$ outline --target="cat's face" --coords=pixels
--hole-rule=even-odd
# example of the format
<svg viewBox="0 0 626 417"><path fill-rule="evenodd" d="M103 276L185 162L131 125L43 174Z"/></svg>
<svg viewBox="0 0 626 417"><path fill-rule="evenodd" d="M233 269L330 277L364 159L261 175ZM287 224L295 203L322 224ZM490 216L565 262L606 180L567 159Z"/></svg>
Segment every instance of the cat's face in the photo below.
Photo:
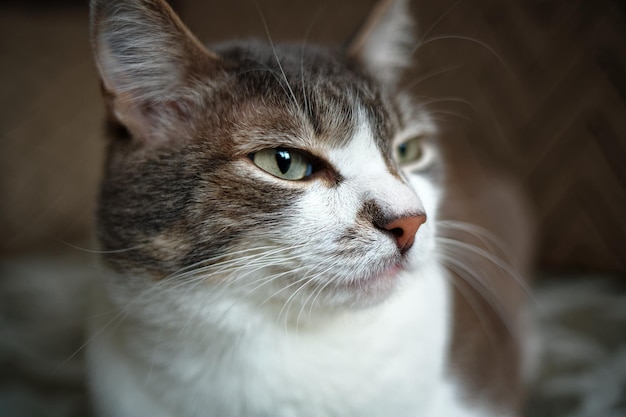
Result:
<svg viewBox="0 0 626 417"><path fill-rule="evenodd" d="M164 5L156 1L128 1L116 6L97 6L93 16L95 44L105 92L113 117L127 128L131 137L112 139L99 205L99 234L108 264L134 281L166 281L196 289L211 288L217 293L253 299L268 305L289 303L319 307L363 306L382 301L398 285L405 270L415 270L433 254L438 192L432 173L440 167L432 139L434 131L425 114L394 88L388 76L376 77L377 61L359 48L353 53L298 46L271 46L255 42L221 45L205 53Z"/></svg>

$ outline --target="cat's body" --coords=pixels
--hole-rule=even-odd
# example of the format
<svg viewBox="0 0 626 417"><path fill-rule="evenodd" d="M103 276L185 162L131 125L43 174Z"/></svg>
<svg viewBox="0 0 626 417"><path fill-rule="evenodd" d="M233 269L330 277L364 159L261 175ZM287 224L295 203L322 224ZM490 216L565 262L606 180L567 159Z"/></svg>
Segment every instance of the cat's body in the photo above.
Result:
<svg viewBox="0 0 626 417"><path fill-rule="evenodd" d="M379 415L476 416L513 414L516 395L494 399L501 387L481 389L498 378L486 377L476 383L483 394L472 397L472 378L451 354L455 328L454 299L437 240L442 164L433 140L435 130L427 115L396 88L397 69L406 63L403 55L409 22L405 2L384 2L346 50L328 50L314 47L232 43L205 51L164 4L155 0L92 1L93 39L105 94L113 121L124 126L131 135L112 139L100 199L99 232L106 269L94 292L94 308L89 345L90 382L97 411L102 415L257 415ZM516 386L516 362L506 385ZM515 316L504 329L515 334Z"/></svg>
<svg viewBox="0 0 626 417"><path fill-rule="evenodd" d="M219 315L220 308L228 311L230 326L219 323L190 324L184 328L156 323L151 331L142 326L143 336L137 337L135 327L122 324L103 334L91 351L96 395L99 408L115 415L263 415L282 416L305 415L403 415L454 416L484 415L489 411L479 408L469 408L460 401L460 389L452 378L444 377L448 322L448 302L444 283L438 279L443 272L434 266L420 280L416 279L388 303L356 314L348 314L290 329L273 317L258 311L255 304L242 305L237 299L225 298L212 310ZM106 320L97 320L96 329L106 326ZM134 338L137 342L128 347L128 338Z"/></svg>

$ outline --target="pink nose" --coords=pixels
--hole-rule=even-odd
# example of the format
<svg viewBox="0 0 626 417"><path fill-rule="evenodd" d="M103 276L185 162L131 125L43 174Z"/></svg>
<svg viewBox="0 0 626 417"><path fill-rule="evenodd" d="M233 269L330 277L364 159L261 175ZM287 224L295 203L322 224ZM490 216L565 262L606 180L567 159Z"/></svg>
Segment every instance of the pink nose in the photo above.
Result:
<svg viewBox="0 0 626 417"><path fill-rule="evenodd" d="M410 249L414 242L415 236L419 228L426 220L426 215L419 215L402 217L384 225L383 228L391 233L395 237L397 246L400 251L404 253Z"/></svg>

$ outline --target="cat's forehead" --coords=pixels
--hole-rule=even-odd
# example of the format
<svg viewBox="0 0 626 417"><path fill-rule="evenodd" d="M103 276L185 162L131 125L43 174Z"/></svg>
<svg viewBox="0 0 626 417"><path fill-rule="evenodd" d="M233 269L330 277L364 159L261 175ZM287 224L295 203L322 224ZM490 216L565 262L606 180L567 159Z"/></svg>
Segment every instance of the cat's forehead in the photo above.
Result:
<svg viewBox="0 0 626 417"><path fill-rule="evenodd" d="M268 139L267 147L275 143L275 139L302 141L301 147L308 147L306 141L315 138L315 146L346 147L354 134L364 123L368 125L374 139L382 143L387 143L402 126L398 106L382 87L358 68L347 64L340 53L335 53L331 50L297 45L275 46L254 43L229 45L221 48L220 53L230 64L230 76L233 83L233 95L237 97L237 123L246 135L256 135L258 140Z"/></svg>

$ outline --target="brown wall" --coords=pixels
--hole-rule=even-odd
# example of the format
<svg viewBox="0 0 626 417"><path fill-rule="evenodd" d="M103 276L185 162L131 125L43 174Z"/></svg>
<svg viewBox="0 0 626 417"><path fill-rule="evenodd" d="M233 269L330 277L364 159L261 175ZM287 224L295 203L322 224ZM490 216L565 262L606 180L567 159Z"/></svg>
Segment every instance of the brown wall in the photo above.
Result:
<svg viewBox="0 0 626 417"><path fill-rule="evenodd" d="M620 2L607 0L486 0L434 1L418 0L414 6L424 43L416 52L417 71L408 80L416 94L432 101L431 107L441 121L447 146L470 151L485 165L496 165L513 173L530 193L539 224L541 260L544 266L626 272L626 14ZM96 76L89 51L86 6L72 2L11 2L0 5L0 117L0 227L4 232L2 254L60 246L60 241L80 242L89 228L103 145L100 135L102 113ZM331 42L345 39L365 16L373 1L345 1L259 0L259 5L273 39ZM209 1L178 0L175 5L200 39L209 42L237 36L267 36L254 0Z"/></svg>

